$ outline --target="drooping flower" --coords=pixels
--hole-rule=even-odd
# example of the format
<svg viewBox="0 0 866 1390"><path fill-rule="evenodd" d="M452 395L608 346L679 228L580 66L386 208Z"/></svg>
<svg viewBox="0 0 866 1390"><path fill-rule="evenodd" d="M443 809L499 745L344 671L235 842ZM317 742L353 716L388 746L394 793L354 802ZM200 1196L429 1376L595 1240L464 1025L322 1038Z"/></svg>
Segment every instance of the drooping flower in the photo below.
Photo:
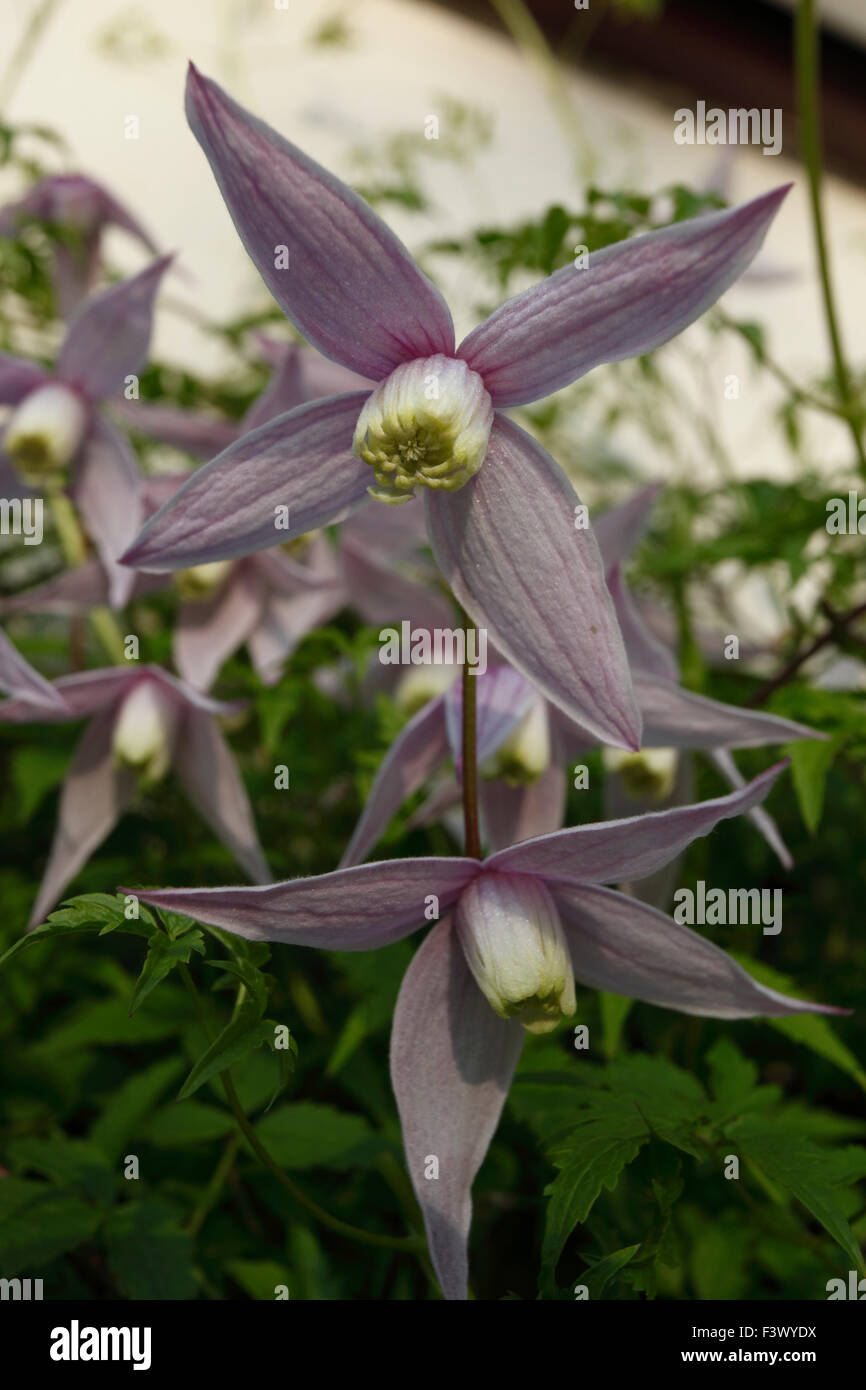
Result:
<svg viewBox="0 0 866 1390"><path fill-rule="evenodd" d="M82 672L61 678L52 686L58 704L37 703L28 693L0 702L0 721L22 724L91 718L74 755L62 789L55 837L29 925L36 926L131 804L138 788L156 782L173 768L192 804L254 882L269 882L271 877L257 837L252 811L232 753L217 726L215 716L235 714L244 702L222 703L206 697L157 666L128 666Z"/></svg>
<svg viewBox="0 0 866 1390"><path fill-rule="evenodd" d="M631 785L642 810L663 799L676 783L678 754L691 750L705 752L732 787L744 785L730 753L731 748L764 746L804 738L823 738L821 733L788 719L711 700L678 686L676 660L643 623L625 583L621 567L645 525L658 488L653 485L599 517L596 529L643 723L642 747L638 752L607 750L608 768ZM591 730L570 719L514 668L494 662L485 673L476 674L479 795L488 848L496 849L560 828L565 820L567 768L577 755L598 743ZM458 778L442 781L416 821L436 818L460 799L462 692L456 667L412 668L412 675L434 677L438 687L414 712L384 758L341 864L358 864L368 855L401 805L451 759ZM748 813L787 867L791 861L774 824L762 806ZM399 704L406 700L399 684L394 693Z"/></svg>
<svg viewBox="0 0 866 1390"><path fill-rule="evenodd" d="M187 100L188 117L211 165L241 238L272 294L304 337L329 358L379 383L372 394L351 393L293 411L241 439L200 471L145 529L125 559L147 569L172 569L243 554L272 545L274 507L289 506L294 535L317 528L373 494L396 502L422 488L433 554L458 600L476 624L490 631L506 657L555 703L611 744L638 747L640 727L621 642L592 533L575 527L576 495L560 469L542 449L501 411L548 395L600 364L651 351L685 328L725 291L755 255L785 191L779 189L742 207L648 234L592 254L587 269L566 268L509 301L455 348L453 325L445 303L396 238L362 199L191 68Z"/></svg>
<svg viewBox="0 0 866 1390"><path fill-rule="evenodd" d="M259 888L167 889L139 893L143 901L190 915L253 940L344 950L369 950L406 937L433 915L439 919L412 960L396 1003L391 1042L391 1075L401 1119L409 1172L424 1216L431 1256L446 1299L465 1299L472 1184L494 1132L521 1049L524 1029L544 1032L575 1009L574 981L692 1014L727 1018L839 1011L788 997L757 983L721 949L659 911L603 885L648 876L723 819L737 815L763 799L784 764L780 764L740 790L713 801L611 823L586 825L535 838L479 861L468 857L406 859L363 865ZM438 1178L428 1182L430 1156L438 1159Z"/></svg>
<svg viewBox="0 0 866 1390"><path fill-rule="evenodd" d="M119 283L82 304L71 320L52 374L32 362L0 354L0 403L15 406L0 439L0 491L9 497L26 490L67 488L109 574L112 604L122 608L134 583L134 574L117 560L143 521L140 471L134 453L123 436L98 408L140 370L149 349L154 297L171 257L163 257L132 279Z"/></svg>
<svg viewBox="0 0 866 1390"><path fill-rule="evenodd" d="M78 174L49 175L32 186L24 196L0 207L0 236L15 237L28 222L41 223L53 237L55 290L61 315L66 318L93 288L99 272L102 235L106 226L115 225L131 234L153 254L157 256L157 248L138 220L105 188L91 178Z"/></svg>

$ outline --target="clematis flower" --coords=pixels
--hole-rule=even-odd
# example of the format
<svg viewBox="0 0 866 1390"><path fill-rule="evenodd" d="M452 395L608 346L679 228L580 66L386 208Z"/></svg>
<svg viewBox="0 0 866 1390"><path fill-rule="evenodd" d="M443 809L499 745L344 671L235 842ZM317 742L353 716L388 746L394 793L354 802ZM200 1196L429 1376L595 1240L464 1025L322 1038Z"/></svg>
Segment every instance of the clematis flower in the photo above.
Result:
<svg viewBox="0 0 866 1390"><path fill-rule="evenodd" d="M121 433L100 412L99 405L119 391L128 376L137 374L146 358L151 332L154 296L171 257L163 257L132 279L119 283L84 303L71 319L53 374L32 362L0 354L0 403L15 406L0 439L0 491L11 497L25 489L50 490L66 484L109 575L112 604L123 607L134 580L133 573L116 561L143 521L140 472L134 453Z"/></svg>
<svg viewBox="0 0 866 1390"><path fill-rule="evenodd" d="M37 707L65 711L66 705L62 697L49 682L42 677L20 654L4 632L0 631L0 691L11 696L32 702Z"/></svg>
<svg viewBox="0 0 866 1390"><path fill-rule="evenodd" d="M764 798L784 763L737 791L713 801L611 823L586 825L533 839L480 860L465 857L405 859L358 866L259 888L166 889L139 893L144 902L185 913L250 939L339 950L369 950L406 937L431 916L431 903L439 918L410 964L397 1000L391 1042L391 1075L400 1114L409 1171L424 1217L431 1256L446 1299L467 1298L467 1243L471 1217L471 1186L494 1132L521 1049L524 1030L546 1032L575 1009L575 982L697 1015L730 1018L839 1011L785 996L756 982L719 948L657 910L605 887L608 883L647 876L724 819L739 814ZM438 1159L438 1178L428 1178L431 1155Z"/></svg>
<svg viewBox="0 0 866 1390"><path fill-rule="evenodd" d="M616 613L624 639L643 728L640 751L606 750L606 764L644 810L659 804L681 784L677 774L679 754L690 750L706 752L731 786L743 786L743 779L731 757L730 748L763 746L823 735L795 721L710 700L679 687L675 659L642 622L622 575L623 562L642 532L659 488L653 485L600 517L596 529ZM479 796L488 847L499 848L561 828L565 816L567 767L576 755L598 743L591 730L570 719L517 670L500 663L473 677L476 682ZM451 760L458 777L443 780L412 822L429 823L459 802L462 717L462 689L456 667L413 668L405 687L398 685L393 696L405 707L419 689L430 697L419 703L383 760L341 865L358 864L368 855L401 805ZM772 820L761 806L748 813L789 868L791 860Z"/></svg>
<svg viewBox="0 0 866 1390"><path fill-rule="evenodd" d="M81 174L64 174L45 177L32 186L24 196L0 208L0 236L13 237L29 222L44 223L53 235L54 272L55 289L61 314L66 318L93 288L99 271L102 235L106 226L115 225L130 233L155 256L158 251L149 235L137 219L101 184Z"/></svg>
<svg viewBox="0 0 866 1390"><path fill-rule="evenodd" d="M37 702L27 693L0 703L0 720L16 724L50 722L92 717L75 752L62 789L55 839L28 926L37 926L132 802L138 787L152 785L173 768L192 804L254 882L270 882L270 874L258 840L249 801L230 750L218 728L214 716L236 713L244 702L222 703L208 698L156 666L144 665L87 671L60 678L52 688L57 698L56 708Z"/></svg>
<svg viewBox="0 0 866 1390"><path fill-rule="evenodd" d="M756 253L786 190L777 190L739 208L653 232L593 254L586 269L566 268L507 302L456 348L451 315L438 291L415 266L404 247L362 199L191 68L187 91L187 111L242 240L272 294L302 335L324 355L378 383L373 392L345 394L299 408L247 435L203 468L145 528L124 559L143 569L173 569L248 553L272 545L274 507L289 506L294 535L319 527L370 496L398 503L422 489L432 551L455 596L477 625L489 630L510 662L538 685L547 698L611 744L637 748L641 731L622 645L591 531L575 529L576 494L553 459L501 411L546 396L600 364L651 351L685 328L729 287Z"/></svg>

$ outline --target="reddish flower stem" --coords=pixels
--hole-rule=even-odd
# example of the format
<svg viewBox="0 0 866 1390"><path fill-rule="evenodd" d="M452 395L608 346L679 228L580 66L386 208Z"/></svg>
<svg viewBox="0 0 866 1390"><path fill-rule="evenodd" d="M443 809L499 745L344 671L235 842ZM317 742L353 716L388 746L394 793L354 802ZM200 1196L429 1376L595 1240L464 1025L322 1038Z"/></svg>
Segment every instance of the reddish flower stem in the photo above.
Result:
<svg viewBox="0 0 866 1390"><path fill-rule="evenodd" d="M462 676L462 778L465 852L468 857L481 858L478 803L476 677L468 661L464 663ZM477 629L468 618L464 618L467 652L469 647L469 634Z"/></svg>

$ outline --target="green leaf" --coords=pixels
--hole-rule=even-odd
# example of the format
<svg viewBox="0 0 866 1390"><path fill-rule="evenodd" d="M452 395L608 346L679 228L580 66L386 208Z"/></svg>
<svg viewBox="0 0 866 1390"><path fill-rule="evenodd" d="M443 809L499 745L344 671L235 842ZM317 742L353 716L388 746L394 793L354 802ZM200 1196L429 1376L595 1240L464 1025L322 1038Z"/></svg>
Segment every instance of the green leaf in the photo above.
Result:
<svg viewBox="0 0 866 1390"><path fill-rule="evenodd" d="M866 1072L857 1058L838 1037L826 1017L819 1015L803 1014L786 1017L768 1017L762 1021L825 1059L850 1076L866 1092ZM796 996L798 992L791 978L741 953L731 951L731 955L762 984L784 993Z"/></svg>
<svg viewBox="0 0 866 1390"><path fill-rule="evenodd" d="M194 1100L187 1100L182 1102L173 1102L157 1111L150 1119L142 1132L142 1137L158 1147L163 1148L208 1142L226 1135L234 1129L235 1123L233 1116L226 1110Z"/></svg>
<svg viewBox="0 0 866 1390"><path fill-rule="evenodd" d="M194 1298L196 1291L196 1280L192 1262L192 1242L180 1226L172 1208L158 1199L145 1198L116 1208L106 1222L105 1233L108 1265L118 1287L127 1298L138 1300L182 1300Z"/></svg>
<svg viewBox="0 0 866 1390"><path fill-rule="evenodd" d="M623 1168L634 1160L641 1148L651 1137L646 1124L630 1099L618 1096L604 1113L597 1113L576 1125L567 1142L558 1143L549 1155L560 1172L545 1190L551 1199L547 1207L542 1252L542 1278L551 1280L566 1241L575 1227L585 1221L602 1190L615 1187Z"/></svg>
<svg viewBox="0 0 866 1390"><path fill-rule="evenodd" d="M204 1083L249 1055L263 1045L272 1044L276 1025L270 1020L251 1020L243 1016L230 1021L191 1070L179 1093L178 1100L184 1100L195 1093Z"/></svg>
<svg viewBox="0 0 866 1390"><path fill-rule="evenodd" d="M846 1150L841 1160L832 1152L758 1117L748 1116L726 1127L726 1133L741 1153L753 1163L771 1183L781 1184L814 1216L840 1246L855 1268L864 1269L863 1258L833 1187L843 1185L857 1169Z"/></svg>
<svg viewBox="0 0 866 1390"><path fill-rule="evenodd" d="M276 1297L276 1290L282 1286L287 1287L291 1293L290 1279L284 1267L272 1261L233 1260L227 1262L226 1267L228 1273L249 1295L251 1299L273 1301Z"/></svg>
<svg viewBox="0 0 866 1390"><path fill-rule="evenodd" d="M160 1061L140 1072L135 1073L104 1101L102 1112L92 1126L89 1135L89 1142L99 1149L113 1162L125 1151L127 1145L137 1137L144 1137L143 1121L167 1089L175 1080L182 1069L182 1061L175 1056Z"/></svg>
<svg viewBox="0 0 866 1390"><path fill-rule="evenodd" d="M255 1127L262 1142L280 1165L290 1170L301 1170L321 1167L344 1171L371 1165L383 1148L384 1142L361 1116L342 1112L330 1106L304 1102L281 1107L259 1120Z"/></svg>
<svg viewBox="0 0 866 1390"><path fill-rule="evenodd" d="M52 1260L90 1239L100 1225L102 1214L99 1209L83 1201L72 1193L42 1182L6 1177L0 1183L0 1264L4 1277L12 1277L21 1272L27 1273Z"/></svg>
<svg viewBox="0 0 866 1390"><path fill-rule="evenodd" d="M605 1257L593 1262L587 1273L581 1276L578 1282L586 1286L589 1299L594 1300L600 1298L611 1279L630 1262L640 1247L638 1243L616 1251Z"/></svg>
<svg viewBox="0 0 866 1390"><path fill-rule="evenodd" d="M149 937L151 929L145 921L127 920L123 914L122 901L103 894L81 895L83 896L49 914L47 921L14 942L0 958L0 967L22 952L47 939L71 936L85 932L97 932L101 934L115 930L143 937Z"/></svg>
<svg viewBox="0 0 866 1390"><path fill-rule="evenodd" d="M13 823L20 827L26 826L45 795L64 780L66 772L64 759L58 756L56 750L35 743L16 748L8 762L15 794Z"/></svg>
<svg viewBox="0 0 866 1390"><path fill-rule="evenodd" d="M7 1162L19 1173L30 1171L38 1173L60 1187L67 1187L83 1198L101 1205L107 1205L112 1201L115 1183L114 1173L99 1149L85 1142L64 1137L46 1139L30 1136L10 1141L6 1147Z"/></svg>
<svg viewBox="0 0 866 1390"><path fill-rule="evenodd" d="M629 1013L633 1007L634 1001L623 996L599 991L598 998L602 1024L602 1052L608 1060L613 1059L620 1050L624 1025Z"/></svg>
<svg viewBox="0 0 866 1390"><path fill-rule="evenodd" d="M810 833L814 834L821 820L824 801L826 778L836 752L836 746L832 740L822 741L815 739L794 741L784 747L784 753L791 758L791 773L800 811L804 822Z"/></svg>
<svg viewBox="0 0 866 1390"><path fill-rule="evenodd" d="M129 1006L129 1013L131 1017L147 996L180 963L188 963L193 950L203 955L205 950L203 934L200 930L193 929L187 931L176 940L170 940L158 929L151 938L144 964L133 991Z"/></svg>

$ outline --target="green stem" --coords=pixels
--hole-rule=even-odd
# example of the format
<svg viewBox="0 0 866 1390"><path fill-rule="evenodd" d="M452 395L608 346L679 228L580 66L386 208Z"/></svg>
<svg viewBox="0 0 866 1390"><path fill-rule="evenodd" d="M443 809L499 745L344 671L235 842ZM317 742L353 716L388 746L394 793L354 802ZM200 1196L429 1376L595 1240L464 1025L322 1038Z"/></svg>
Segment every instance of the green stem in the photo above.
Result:
<svg viewBox="0 0 866 1390"><path fill-rule="evenodd" d="M57 489L50 492L50 501L56 531L66 562L70 568L76 568L85 563L88 554L87 543L78 521L74 507L65 493ZM89 617L93 629L111 660L118 665L125 661L123 636L113 615L107 607L100 605L90 610Z"/></svg>
<svg viewBox="0 0 866 1390"><path fill-rule="evenodd" d="M843 351L835 304L825 235L821 195L822 163L820 126L819 63L818 25L814 0L799 0L795 28L795 63L802 157L808 173L813 229L826 322L831 346L837 395L851 434L861 474L866 480L866 456L861 435L861 414L853 395L850 376Z"/></svg>
<svg viewBox="0 0 866 1390"><path fill-rule="evenodd" d="M261 1142L242 1105L231 1078L230 1070L226 1069L219 1074L224 1091L240 1132L260 1162L290 1195L296 1203L304 1208L322 1225L340 1235L368 1245L421 1253L425 1248L424 1241L416 1237L395 1237L366 1231L344 1222L323 1209L300 1188L280 1167ZM213 1031L188 967L181 962L179 969L182 980L192 1001L209 1041L213 1041Z"/></svg>
<svg viewBox="0 0 866 1390"><path fill-rule="evenodd" d="M467 856L477 859L481 858L478 800L477 737L477 676L467 660L464 664L462 675L462 778L465 852ZM468 654L470 632L477 631L469 619L464 618Z"/></svg>
<svg viewBox="0 0 866 1390"><path fill-rule="evenodd" d="M234 1164L242 1139L240 1133L234 1133L228 1140L218 1164L204 1193L187 1225L187 1232L192 1238L197 1235L206 1218L217 1202Z"/></svg>

